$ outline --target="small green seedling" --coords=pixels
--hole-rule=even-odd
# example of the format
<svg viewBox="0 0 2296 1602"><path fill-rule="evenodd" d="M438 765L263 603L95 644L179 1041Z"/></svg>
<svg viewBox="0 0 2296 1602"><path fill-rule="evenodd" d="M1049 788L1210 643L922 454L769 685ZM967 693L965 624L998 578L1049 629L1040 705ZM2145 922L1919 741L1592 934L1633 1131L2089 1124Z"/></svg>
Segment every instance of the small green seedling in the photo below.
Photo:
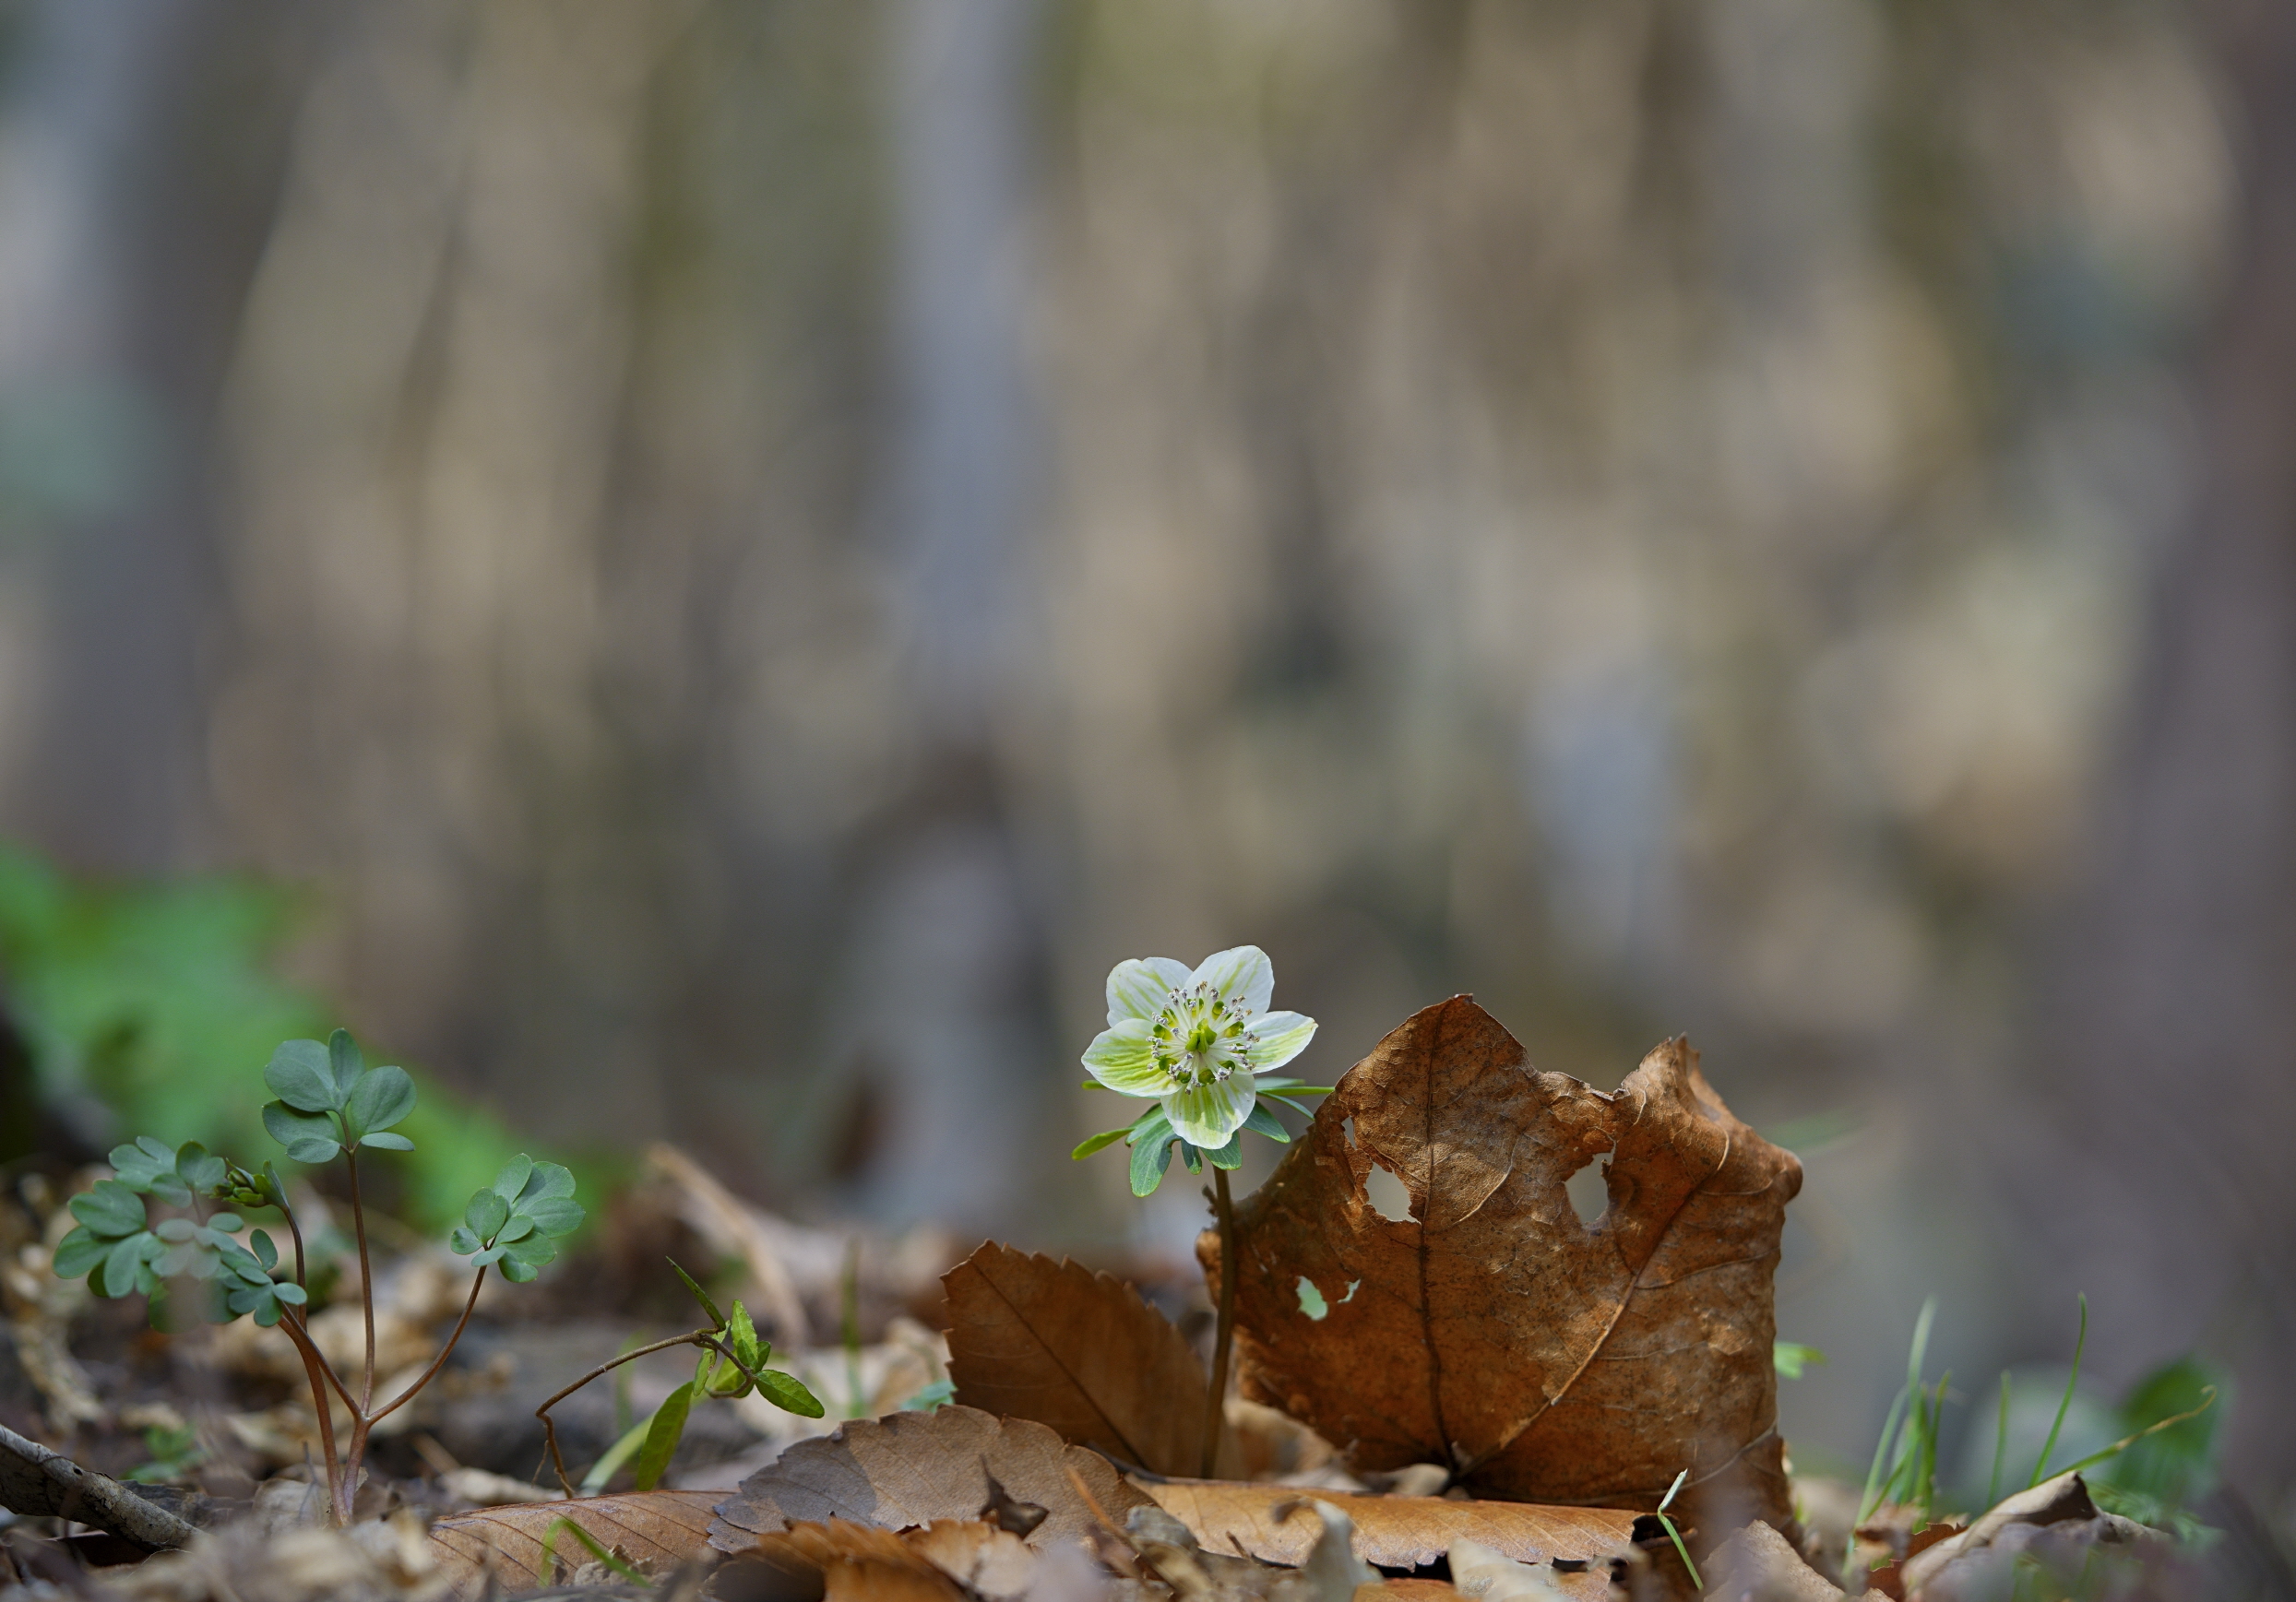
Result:
<svg viewBox="0 0 2296 1602"><path fill-rule="evenodd" d="M1688 1468L1680 1471L1655 1511L1655 1515L1668 1535L1683 1563L1695 1588L1702 1592L1706 1588L1678 1529L1667 1511L1687 1479Z"/></svg>
<svg viewBox="0 0 2296 1602"><path fill-rule="evenodd" d="M379 1420L407 1404L439 1372L464 1332L490 1266L515 1281L531 1280L584 1217L566 1169L520 1155L472 1202L448 1245L471 1260L475 1274L461 1317L430 1367L395 1399L375 1406L375 1310L358 1159L364 1151L411 1151L413 1143L393 1130L416 1106L416 1087L399 1066L368 1067L350 1033L338 1028L327 1043L303 1038L281 1043L263 1074L277 1098L262 1109L263 1122L291 1161L307 1164L343 1163L360 1264L365 1347L356 1393L313 1342L307 1324L311 1278L303 1234L276 1167L247 1169L193 1143L174 1147L147 1134L113 1150L113 1174L67 1204L77 1224L55 1248L52 1267L64 1278L85 1276L96 1294L116 1298L137 1293L189 1304L212 1322L228 1323L244 1315L289 1335L304 1367L318 1426L333 1517L347 1525L370 1432ZM271 1234L244 1224L244 1210L276 1210L290 1233L294 1257L290 1277ZM338 1451L329 1393L351 1416L349 1441Z"/></svg>
<svg viewBox="0 0 2296 1602"><path fill-rule="evenodd" d="M1917 1321L1909 1359L1907 1383L1892 1402L1859 1504L1858 1521L1862 1524L1883 1501L1900 1501L1920 1504L1925 1525L1933 1503L1937 1430L1949 1377L1941 1378L1933 1391L1921 1379L1926 1347L1936 1309L1935 1298L1927 1299Z"/></svg>
<svg viewBox="0 0 2296 1602"><path fill-rule="evenodd" d="M2028 1489L2037 1486L2046 1477L2049 1460L2055 1447L2076 1390L2085 1346L2088 1314L2085 1293L2078 1296L2079 1326L2070 1371L2063 1396L2047 1438L2028 1480Z"/></svg>
<svg viewBox="0 0 2296 1602"><path fill-rule="evenodd" d="M2175 1523L2183 1498L2211 1471L2214 1421L2201 1422L2219 1394L2203 1364L2185 1359L2149 1376L2122 1408L2130 1434L2053 1472L2058 1475L2093 1468L2138 1449L2117 1473L2133 1485L2115 1498L2110 1486L2090 1487L2108 1500L2119 1500L2147 1522ZM1950 1371L1932 1386L1922 1379L1923 1360L1936 1302L1931 1298L1916 1322L1905 1384L1891 1404L1858 1508L1862 1524L1885 1501L1900 1501L1919 1508L1918 1531L1936 1517L1936 1469L1943 1407L1949 1394ZM2075 1399L2086 1345L2088 1305L2083 1295L2072 1366L2049 1432L2028 1476L2026 1489L2052 1477L2052 1460ZM2012 1382L2003 1373L1985 1505L1989 1509L1999 1501L2009 1440Z"/></svg>
<svg viewBox="0 0 2296 1602"><path fill-rule="evenodd" d="M658 1486L680 1443L694 1404L709 1397L735 1400L755 1390L780 1409L807 1418L823 1418L827 1409L795 1376L767 1367L772 1348L756 1332L749 1314L738 1299L728 1317L693 1277L673 1261L669 1264L711 1321L708 1326L631 1349L592 1369L545 1400L535 1411L544 1429L547 1455L568 1496L598 1493L634 1453L636 1489L648 1491ZM550 1409L583 1386L640 1357L684 1344L701 1349L693 1379L676 1388L644 1423L632 1427L598 1460L578 1489L566 1470Z"/></svg>

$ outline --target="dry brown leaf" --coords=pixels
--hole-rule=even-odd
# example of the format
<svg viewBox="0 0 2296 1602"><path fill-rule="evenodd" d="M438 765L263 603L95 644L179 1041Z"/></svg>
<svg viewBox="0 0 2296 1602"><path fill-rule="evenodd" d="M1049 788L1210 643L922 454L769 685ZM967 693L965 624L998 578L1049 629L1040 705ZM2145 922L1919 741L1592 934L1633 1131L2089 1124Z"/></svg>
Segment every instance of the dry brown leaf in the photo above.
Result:
<svg viewBox="0 0 2296 1602"><path fill-rule="evenodd" d="M1017 1596L1028 1591L1039 1558L1022 1538L984 1520L958 1521L938 1520L923 1529L907 1531L899 1538L912 1550L972 1594L992 1598Z"/></svg>
<svg viewBox="0 0 2296 1602"><path fill-rule="evenodd" d="M1425 1460L1449 1463L1480 1496L1648 1510L1684 1467L1693 1477L1676 1516L1719 1533L1757 1517L1782 1525L1791 1519L1775 1418L1772 1281L1786 1204L1800 1188L1800 1164L1732 1117L1697 1071L1695 1053L1679 1038L1655 1049L1615 1094L1526 1065L1521 1046L1464 995L1416 1013L1344 1077L1268 1182L1239 1207L1238 1349L1243 1391L1311 1424L1368 1471ZM1579 1222L1564 1188L1571 1173L1608 1152L1609 1208L1593 1226ZM1366 1190L1376 1168L1402 1181L1410 1216L1390 1222ZM1327 1312L1316 1320L1302 1309L1301 1281L1318 1290ZM1217 1239L1207 1233L1198 1250L1216 1276Z"/></svg>
<svg viewBox="0 0 2296 1602"><path fill-rule="evenodd" d="M737 1554L747 1550L758 1537L801 1523L839 1519L896 1529L977 1517L988 1495L986 1477L993 1475L1015 1500L1042 1506L1050 1514L1027 1540L1037 1550L1085 1538L1096 1525L1092 1513L1066 1474L1072 1468L1112 1519L1121 1522L1128 1509L1150 1503L1097 1454L1066 1444L1047 1426L1025 1419L1001 1419L971 1407L950 1405L928 1413L904 1413L847 1423L829 1436L797 1443L720 1501L708 1538L719 1550Z"/></svg>
<svg viewBox="0 0 2296 1602"><path fill-rule="evenodd" d="M1753 1522L1721 1543L1701 1566L1709 1595L1725 1602L1841 1602L1845 1591L1816 1572L1779 1532L1767 1524Z"/></svg>
<svg viewBox="0 0 2296 1602"><path fill-rule="evenodd" d="M1453 1585L1485 1602L1572 1602L1571 1591L1563 1584L1564 1577L1550 1566L1518 1562L1476 1541L1456 1540L1446 1553ZM1607 1596L1609 1583L1607 1563L1599 1577Z"/></svg>
<svg viewBox="0 0 2296 1602"><path fill-rule="evenodd" d="M761 1564L780 1584L744 1585L744 1575L727 1575L720 1588L734 1594L804 1594L817 1590L826 1602L964 1602L965 1595L941 1568L900 1536L884 1528L839 1520L828 1524L801 1523L759 1537L738 1562Z"/></svg>
<svg viewBox="0 0 2296 1602"><path fill-rule="evenodd" d="M1176 1327L1126 1283L1082 1265L989 1242L944 1276L949 1313L949 1371L958 1402L991 1413L1044 1423L1074 1444L1088 1446L1160 1476L1199 1473L1207 1378L1196 1355Z"/></svg>
<svg viewBox="0 0 2296 1602"><path fill-rule="evenodd" d="M2064 1584L2086 1571L2094 1572L2096 1558L2115 1552L2131 1556L2151 1549L2156 1555L2167 1551L2171 1539L2163 1533L2095 1507L2080 1473L2070 1471L2004 1499L1969 1526L1916 1551L1909 1546L1902 1564L1901 1591L1887 1593L1911 1598L1954 1598L2010 1594L2014 1571L2023 1559Z"/></svg>
<svg viewBox="0 0 2296 1602"><path fill-rule="evenodd" d="M1235 1473L1223 1471L1219 1477L1262 1480L1282 1477L1287 1484L1303 1489L1319 1482L1321 1477L1344 1475L1338 1453L1327 1441L1305 1425L1269 1406L1231 1394L1225 1405L1225 1417L1237 1458Z"/></svg>
<svg viewBox="0 0 2296 1602"><path fill-rule="evenodd" d="M571 1520L609 1550L648 1572L671 1568L707 1550L714 1503L722 1492L659 1490L577 1500L511 1505L441 1519L431 1526L431 1544L458 1596L473 1599L485 1594L489 1567L504 1587L514 1589L549 1582L543 1547L558 1519ZM560 1531L551 1545L569 1572L592 1559L572 1535Z"/></svg>
<svg viewBox="0 0 2296 1602"><path fill-rule="evenodd" d="M1356 1555L1381 1568L1412 1569L1434 1563L1460 1538L1478 1542L1521 1562L1585 1561L1602 1571L1608 1558L1630 1544L1635 1514L1622 1511L1430 1498L1375 1497L1316 1491L1313 1499L1327 1502L1354 1521ZM1297 1514L1279 1518L1276 1510L1298 1504L1303 1493L1282 1486L1195 1480L1154 1484L1146 1488L1162 1508L1189 1527L1204 1549L1294 1567L1304 1560L1320 1529L1316 1520Z"/></svg>

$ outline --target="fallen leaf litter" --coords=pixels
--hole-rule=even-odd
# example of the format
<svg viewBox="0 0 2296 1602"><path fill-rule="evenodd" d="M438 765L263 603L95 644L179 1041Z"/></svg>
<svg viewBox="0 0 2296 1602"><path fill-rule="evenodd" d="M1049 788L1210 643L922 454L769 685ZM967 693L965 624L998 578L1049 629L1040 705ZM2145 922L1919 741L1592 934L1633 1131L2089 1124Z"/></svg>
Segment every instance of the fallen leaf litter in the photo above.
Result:
<svg viewBox="0 0 2296 1602"><path fill-rule="evenodd" d="M1133 1287L1108 1275L989 1242L945 1276L953 1406L884 1413L935 1368L937 1341L921 1335L923 1368L871 1387L870 1412L785 1446L738 1488L514 1502L424 1521L410 1512L335 1532L288 1515L258 1538L249 1521L96 1582L110 1594L194 1602L205 1597L591 1596L928 1598L934 1602L1180 1597L1181 1602L1350 1602L1368 1584L1394 1597L1687 1596L1688 1578L1647 1513L1683 1468L1693 1489L1676 1507L1728 1595L1841 1596L1800 1559L1776 1423L1770 1278L1800 1165L1730 1115L1683 1040L1661 1044L1614 1094L1529 1068L1513 1038L1465 996L1414 1014L1343 1079L1267 1184L1237 1208L1239 1390L1228 1407L1217 1480L1190 1477L1202 1448L1204 1367L1192 1343ZM780 1230L677 1154L654 1154L684 1220L750 1266L783 1330L820 1323L775 1250ZM1997 1521L1909 1560L1907 1580L1967 1566L1992 1545L2031 1543ZM1582 1224L1564 1189L1573 1171L1603 1159L1609 1207ZM1400 1182L1406 1216L1390 1216L1373 1198L1380 1170ZM2092 1512L2043 1521L2118 1537ZM501 1478L448 1465L477 1490Z"/></svg>

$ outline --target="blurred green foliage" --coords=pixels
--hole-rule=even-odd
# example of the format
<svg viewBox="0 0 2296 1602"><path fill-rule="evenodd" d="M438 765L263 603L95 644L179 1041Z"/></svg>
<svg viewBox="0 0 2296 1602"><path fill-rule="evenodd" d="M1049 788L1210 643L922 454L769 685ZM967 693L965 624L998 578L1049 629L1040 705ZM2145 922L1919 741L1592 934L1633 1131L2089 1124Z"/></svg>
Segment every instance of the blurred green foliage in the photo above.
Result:
<svg viewBox="0 0 2296 1602"><path fill-rule="evenodd" d="M207 875L146 883L77 881L29 851L0 847L0 970L9 1008L30 1048L40 1093L48 1101L91 1098L110 1115L111 1127L80 1132L100 1147L124 1130L161 1132L169 1141L196 1140L220 1150L253 1150L264 1142L256 1076L281 1038L327 1036L332 1020L320 998L278 977L273 962L303 912L301 896L244 876ZM470 1193L487 1185L518 1146L503 1121L416 1073L422 1101L399 1127L412 1141L400 1210L427 1228L454 1223Z"/></svg>
<svg viewBox="0 0 2296 1602"><path fill-rule="evenodd" d="M2206 1534L2188 1511L2216 1488L2220 1422L2228 1409L2231 1390L2231 1375L2198 1357L2185 1356L2166 1364L2136 1382L2119 1406L2119 1422L2125 1434L2135 1434L2170 1418L2180 1420L2137 1441L2092 1474L2092 1491L2101 1507L2171 1531L2190 1541Z"/></svg>

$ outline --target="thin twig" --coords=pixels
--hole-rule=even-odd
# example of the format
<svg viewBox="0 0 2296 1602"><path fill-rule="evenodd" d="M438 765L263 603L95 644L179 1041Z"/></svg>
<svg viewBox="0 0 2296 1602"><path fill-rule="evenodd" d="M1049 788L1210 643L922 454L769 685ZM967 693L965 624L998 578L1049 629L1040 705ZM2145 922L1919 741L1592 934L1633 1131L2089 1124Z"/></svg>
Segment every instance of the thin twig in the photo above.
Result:
<svg viewBox="0 0 2296 1602"><path fill-rule="evenodd" d="M1220 1288L1213 1363L1207 1389L1199 1477L1214 1478L1224 1420L1224 1404L1232 1335L1238 1266L1231 1204L1226 1170L1214 1164L1213 1172L1221 1257Z"/></svg>

